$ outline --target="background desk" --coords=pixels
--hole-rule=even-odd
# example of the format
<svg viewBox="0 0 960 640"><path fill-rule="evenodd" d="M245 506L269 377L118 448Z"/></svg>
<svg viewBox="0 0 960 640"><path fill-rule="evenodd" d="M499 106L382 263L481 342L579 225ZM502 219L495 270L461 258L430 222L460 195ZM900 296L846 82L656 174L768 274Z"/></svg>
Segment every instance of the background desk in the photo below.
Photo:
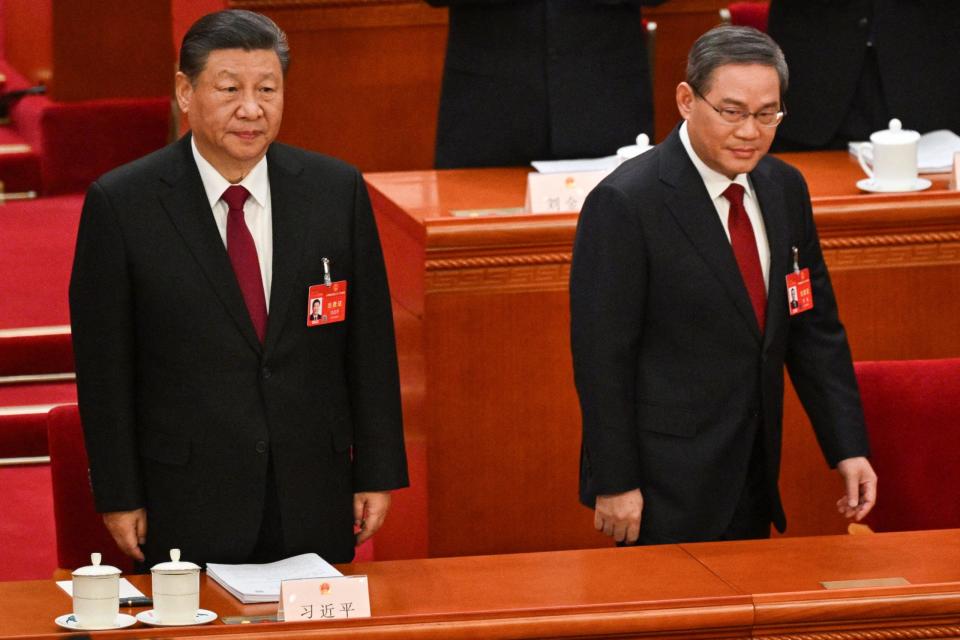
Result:
<svg viewBox="0 0 960 640"><path fill-rule="evenodd" d="M228 635L234 638L414 638L418 639L610 637L743 638L752 636L822 640L960 637L960 530L926 532L696 544L624 549L600 549L515 555L395 561L342 566L345 573L369 575L373 618L344 621L224 626L219 620L205 627L151 629L140 625L122 631L92 634L97 638L193 638ZM52 638L70 635L54 626L53 618L70 610L70 599L51 581L0 583L0 638ZM241 605L216 584L201 577L201 606L223 615L258 615L274 613L277 605ZM903 577L910 585L826 591L820 581L882 578ZM149 594L149 576L133 576L132 581Z"/></svg>
<svg viewBox="0 0 960 640"><path fill-rule="evenodd" d="M426 539L407 541L433 556L565 549L607 545L609 541L593 530L591 513L576 502L580 420L570 361L567 287L576 214L454 217L451 210L522 206L527 169L518 168L366 174L386 256L397 322L408 437L415 451L426 447L427 489ZM809 180L819 233L856 360L959 356L960 276L960 193L946 190L946 178L938 177L929 192L889 195L862 194L854 185L863 174L843 151L785 155ZM846 522L835 513L834 503L843 491L837 475L827 468L792 389L786 403L784 452L781 484L791 535L843 532Z"/></svg>

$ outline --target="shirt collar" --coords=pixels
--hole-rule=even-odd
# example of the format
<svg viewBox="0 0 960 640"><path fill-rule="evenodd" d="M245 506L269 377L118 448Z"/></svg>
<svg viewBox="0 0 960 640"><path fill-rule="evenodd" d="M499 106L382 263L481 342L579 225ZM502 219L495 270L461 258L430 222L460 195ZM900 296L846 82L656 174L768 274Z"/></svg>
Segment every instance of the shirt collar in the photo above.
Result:
<svg viewBox="0 0 960 640"><path fill-rule="evenodd" d="M692 146L687 128L687 124L685 120L680 127L679 134L682 144L702 179L711 199L715 200L720 197L732 182L739 184L744 187L747 196L755 200L755 196L747 175L743 173L737 175L732 181L726 176L706 165L697 154Z"/></svg>
<svg viewBox="0 0 960 640"><path fill-rule="evenodd" d="M201 154L196 145L195 140L191 135L191 148L211 209L215 206L231 183L222 176ZM266 154L238 184L246 188L253 198L261 207L265 207L269 193L269 185Z"/></svg>

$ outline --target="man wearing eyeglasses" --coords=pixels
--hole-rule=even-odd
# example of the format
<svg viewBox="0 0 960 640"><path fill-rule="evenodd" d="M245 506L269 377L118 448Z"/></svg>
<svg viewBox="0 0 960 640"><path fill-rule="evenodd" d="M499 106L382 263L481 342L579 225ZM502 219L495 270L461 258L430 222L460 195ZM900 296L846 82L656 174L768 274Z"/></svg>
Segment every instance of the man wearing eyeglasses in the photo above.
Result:
<svg viewBox="0 0 960 640"><path fill-rule="evenodd" d="M677 87L677 105L684 122L653 150L621 166L589 195L579 219L570 282L573 362L583 421L580 499L594 510L594 526L624 545L768 537L771 521L781 532L787 526L777 486L781 447L784 364L812 423L827 462L839 471L845 490L835 507L847 518L863 519L876 501L876 477L867 459L868 443L849 349L814 226L807 186L797 170L766 154L785 112L782 100L789 74L781 51L768 36L748 27L719 27L699 38L689 54L686 80ZM796 287L797 305L791 305L788 288Z"/></svg>

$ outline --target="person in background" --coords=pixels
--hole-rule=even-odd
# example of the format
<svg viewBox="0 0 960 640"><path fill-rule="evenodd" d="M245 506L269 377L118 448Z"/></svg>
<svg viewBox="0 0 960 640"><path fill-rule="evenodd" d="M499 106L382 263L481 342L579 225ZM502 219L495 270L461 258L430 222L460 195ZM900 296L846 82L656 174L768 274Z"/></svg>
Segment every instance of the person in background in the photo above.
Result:
<svg viewBox="0 0 960 640"><path fill-rule="evenodd" d="M900 118L904 127L924 133L945 128L960 134L960 65L956 64L960 39L960 1L883 0L771 0L767 32L782 48L790 68L790 86L784 97L790 115L778 129L774 151L798 151L818 149L846 149L848 142L868 140L872 132L888 128L890 118Z"/></svg>
<svg viewBox="0 0 960 640"><path fill-rule="evenodd" d="M659 5L665 0L513 0L494 2L474 0L427 0L431 6L449 6L449 30L437 129L435 166L441 168L526 165L532 160L612 156L620 146L632 144L640 132L652 136L653 122L650 75L641 20L641 5Z"/></svg>

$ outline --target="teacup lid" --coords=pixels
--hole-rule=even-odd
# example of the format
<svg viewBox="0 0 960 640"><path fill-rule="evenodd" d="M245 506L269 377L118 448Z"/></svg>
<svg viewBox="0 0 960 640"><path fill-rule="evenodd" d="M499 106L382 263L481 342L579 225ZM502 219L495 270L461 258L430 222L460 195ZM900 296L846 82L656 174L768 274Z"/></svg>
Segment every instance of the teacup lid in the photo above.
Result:
<svg viewBox="0 0 960 640"><path fill-rule="evenodd" d="M171 572L194 571L199 571L200 567L194 563L180 560L181 551L175 548L170 550L171 561L160 563L152 567L151 571L156 572Z"/></svg>
<svg viewBox="0 0 960 640"><path fill-rule="evenodd" d="M890 120L888 129L875 132L870 136L871 142L881 144L906 144L914 142L918 140L921 135L916 131L903 129L901 121L897 117Z"/></svg>
<svg viewBox="0 0 960 640"><path fill-rule="evenodd" d="M630 159L639 155L652 148L649 142L649 137L645 134L642 133L636 137L636 144L620 147L617 151L617 155L624 159Z"/></svg>
<svg viewBox="0 0 960 640"><path fill-rule="evenodd" d="M100 577L114 575L118 575L122 572L118 568L108 565L100 565L102 557L100 553L91 553L91 565L81 567L72 572L72 576L87 576Z"/></svg>

